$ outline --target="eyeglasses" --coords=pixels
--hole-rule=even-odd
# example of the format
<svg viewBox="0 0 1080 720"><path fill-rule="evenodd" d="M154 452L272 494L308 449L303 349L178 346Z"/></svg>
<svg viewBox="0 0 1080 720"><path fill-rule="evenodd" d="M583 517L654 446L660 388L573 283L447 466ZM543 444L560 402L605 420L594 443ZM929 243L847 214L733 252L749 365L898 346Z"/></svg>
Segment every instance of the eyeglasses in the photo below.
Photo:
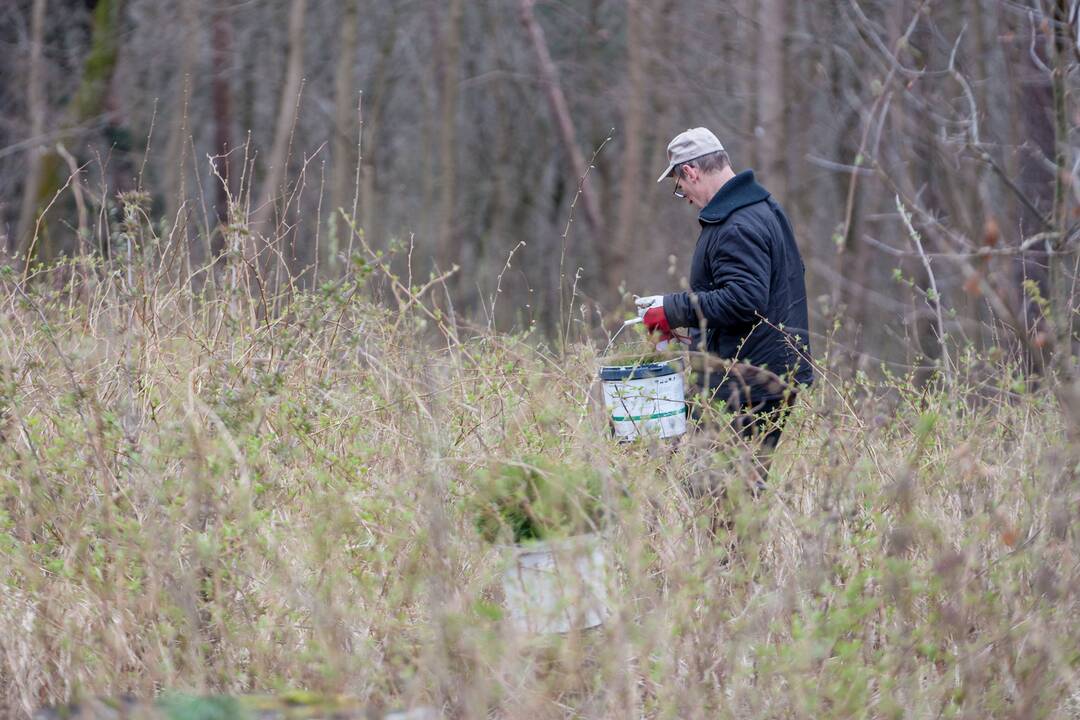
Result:
<svg viewBox="0 0 1080 720"><path fill-rule="evenodd" d="M680 184L681 180L677 179L672 195L676 198L681 199L686 199L686 194L680 191Z"/></svg>

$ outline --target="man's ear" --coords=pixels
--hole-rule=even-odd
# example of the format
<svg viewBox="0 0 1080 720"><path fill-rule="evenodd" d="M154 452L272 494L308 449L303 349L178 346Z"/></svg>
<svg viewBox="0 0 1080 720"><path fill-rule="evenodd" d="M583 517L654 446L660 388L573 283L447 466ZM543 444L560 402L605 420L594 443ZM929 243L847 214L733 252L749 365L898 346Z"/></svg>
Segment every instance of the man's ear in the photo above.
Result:
<svg viewBox="0 0 1080 720"><path fill-rule="evenodd" d="M682 166L682 179L686 182L693 182L697 180L700 174L698 168L688 164Z"/></svg>

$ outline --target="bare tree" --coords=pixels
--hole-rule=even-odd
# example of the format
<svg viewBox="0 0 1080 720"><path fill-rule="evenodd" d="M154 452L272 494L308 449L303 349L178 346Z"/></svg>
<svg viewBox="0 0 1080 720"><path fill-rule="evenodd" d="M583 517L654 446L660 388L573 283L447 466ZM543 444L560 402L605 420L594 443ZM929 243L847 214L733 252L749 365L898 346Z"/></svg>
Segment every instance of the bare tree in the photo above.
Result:
<svg viewBox="0 0 1080 720"><path fill-rule="evenodd" d="M93 7L90 32L90 45L82 64L82 72L63 116L62 127L69 131L103 116L108 108L114 74L119 54L119 31L123 5L122 0L97 0ZM58 254L59 248L55 247L44 221L44 209L65 184L65 178L61 176L62 158L54 149L42 153L39 180L35 185L26 187L33 192L33 197L25 202L32 205L32 219L25 234L17 237L17 252L25 257L27 268L33 257L51 258Z"/></svg>
<svg viewBox="0 0 1080 720"><path fill-rule="evenodd" d="M1054 138L1053 163L1055 168L1052 217L1054 238L1052 243L1049 273L1057 326L1057 338L1061 351L1069 354L1074 344L1080 344L1074 333L1076 308L1077 280L1075 275L1080 267L1075 258L1080 254L1075 247L1070 247L1070 213L1072 206L1068 189L1080 179L1080 174L1070 165L1070 123L1068 117L1068 77L1080 57L1080 44L1074 34L1080 26L1080 5L1063 0L1055 0L1051 9L1053 67L1051 73L1052 77Z"/></svg>
<svg viewBox="0 0 1080 720"><path fill-rule="evenodd" d="M571 172L577 178L583 178L587 168L582 150L578 144L576 132L567 101L558 78L558 74L548 48L543 29L536 20L533 10L536 0L520 0L520 16L537 59L543 86L552 115L569 162ZM585 219L594 233L598 235L602 222L599 207L590 189L586 187L582 189L582 200L585 212Z"/></svg>
<svg viewBox="0 0 1080 720"><path fill-rule="evenodd" d="M217 217L220 222L227 221L229 198L235 186L230 154L233 117L231 79L233 62L233 34L231 18L227 7L215 2L211 22L211 44L212 66L211 91L214 123L214 143L218 172L221 178L217 186ZM218 233L213 253L218 254L224 249Z"/></svg>
<svg viewBox="0 0 1080 720"><path fill-rule="evenodd" d="M458 258L457 235L455 231L455 209L457 166L457 123L461 30L463 11L463 0L449 0L448 15L444 24L444 35L441 42L442 60L440 64L441 79L440 170L441 174L440 193L440 211L437 231L438 235L438 260L444 271L449 269Z"/></svg>
<svg viewBox="0 0 1080 720"><path fill-rule="evenodd" d="M606 241L615 246L610 254L611 258L604 274L608 287L614 288L625 279L626 255L624 248L633 248L639 245L639 222L643 179L643 148L644 112L646 88L644 49L643 44L647 33L643 32L644 12L641 0L627 0L627 55L626 102L623 112L622 147L622 158L623 162L616 233Z"/></svg>
<svg viewBox="0 0 1080 720"><path fill-rule="evenodd" d="M45 129L45 102L42 55L44 28L46 13L46 0L33 0L32 11L29 68L27 80L27 102L29 113L31 142L27 152L28 163L22 200L15 235L18 252L25 252L30 245L38 215L40 186L42 181L44 158L41 146Z"/></svg>
<svg viewBox="0 0 1080 720"><path fill-rule="evenodd" d="M166 209L166 220L171 223L175 222L182 237L186 237L186 212L182 209L187 197L185 181L189 167L189 146L191 138L190 117L190 106L194 91L195 80L193 76L198 54L198 34L199 0L187 0L180 4L181 56L176 97L173 108L166 156L169 164L164 190Z"/></svg>
<svg viewBox="0 0 1080 720"><path fill-rule="evenodd" d="M394 94L395 87L394 54L398 38L399 6L394 3L389 9L389 17L385 26L380 27L377 34L380 38L375 65L367 80L363 113L363 127L362 158L360 162L360 178L359 199L362 224L367 234L374 238L380 237L380 221L382 217L377 196L378 143L382 135L383 121Z"/></svg>
<svg viewBox="0 0 1080 720"><path fill-rule="evenodd" d="M335 109L331 157L331 177L329 223L330 230L327 251L327 266L332 272L336 266L339 225L338 209L346 207L350 187L354 182L352 173L358 160L355 156L358 101L354 82L359 18L359 0L346 0L343 7L343 15L339 28L338 52L334 86Z"/></svg>
<svg viewBox="0 0 1080 720"><path fill-rule="evenodd" d="M289 156L290 142L300 100L299 96L302 83L306 9L308 0L291 0L288 24L286 73L280 96L272 146L265 165L266 171L258 201L251 214L251 228L253 232L265 234L268 239L273 238L276 229L266 224L273 217L278 199L282 193ZM255 248L249 247L245 252L249 259L255 256Z"/></svg>
<svg viewBox="0 0 1080 720"><path fill-rule="evenodd" d="M500 322L524 322L511 308L528 308L528 322L554 330L559 288L582 266L578 295L609 302L622 281L656 289L679 284L693 240L692 216L647 180L668 137L698 123L718 131L738 165L753 165L789 212L807 263L814 328L838 323L837 342L890 360L907 361L917 345L939 355L939 338L981 346L1025 338L1074 336L1078 203L1076 3L1065 0L832 0L793 4L774 0L689 3L676 0L467 2L463 0L230 3L100 0L63 6L43 0L0 4L0 27L11 28L13 40L0 46L20 73L0 73L0 99L10 111L0 130L0 210L11 246L45 260L74 246L72 229L90 217L104 245L116 221L116 193L134 178L133 158L150 146L139 186L171 222L199 218L209 253L234 236L250 258L260 248L249 235L213 232L227 205L227 187L244 196L259 234L280 241L286 227L298 242L286 261L298 267L312 259L310 239L338 206L347 208L374 248L415 233L420 249L413 263L463 264L454 299L463 315L472 313L513 246L524 239L503 283ZM321 208L317 171L291 184L290 164L326 143L329 159ZM265 140L253 157L260 173L252 185L237 140L248 133ZM348 241L340 226L319 237L328 255L338 257ZM600 131L614 126L616 142L589 167ZM70 169L80 168L83 216L65 184ZM898 195L922 244L923 262L895 208ZM147 143L153 118L169 138L166 153ZM209 155L227 182L203 182ZM577 197L567 243L560 243L573 198ZM941 298L929 301L928 263ZM983 281L1008 302L990 304ZM154 34L174 14L172 33ZM967 266L959 256L988 252ZM49 145L58 140L69 154L59 156ZM580 197L577 181L592 172Z"/></svg>
<svg viewBox="0 0 1080 720"><path fill-rule="evenodd" d="M788 11L783 0L759 0L756 4L757 17L758 57L755 66L756 73L757 141L759 164L764 183L781 198L787 196L783 157L783 147L785 107L785 89L784 36Z"/></svg>

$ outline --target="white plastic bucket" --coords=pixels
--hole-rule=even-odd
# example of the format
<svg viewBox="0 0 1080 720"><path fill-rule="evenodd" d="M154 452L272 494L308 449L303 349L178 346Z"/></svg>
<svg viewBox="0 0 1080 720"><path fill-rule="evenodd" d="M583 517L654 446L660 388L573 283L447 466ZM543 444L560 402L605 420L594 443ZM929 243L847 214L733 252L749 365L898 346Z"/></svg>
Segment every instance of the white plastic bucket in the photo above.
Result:
<svg viewBox="0 0 1080 720"><path fill-rule="evenodd" d="M509 621L519 631L534 634L565 633L575 628L586 629L601 625L607 616L606 559L600 536L595 534L586 534L559 540L518 545L508 548L511 557L503 575L503 591Z"/></svg>
<svg viewBox="0 0 1080 720"><path fill-rule="evenodd" d="M629 442L642 435L663 438L678 437L686 432L686 402L681 359L675 358L663 362L629 365L602 366L600 371L605 405L610 414L615 437L621 442Z"/></svg>

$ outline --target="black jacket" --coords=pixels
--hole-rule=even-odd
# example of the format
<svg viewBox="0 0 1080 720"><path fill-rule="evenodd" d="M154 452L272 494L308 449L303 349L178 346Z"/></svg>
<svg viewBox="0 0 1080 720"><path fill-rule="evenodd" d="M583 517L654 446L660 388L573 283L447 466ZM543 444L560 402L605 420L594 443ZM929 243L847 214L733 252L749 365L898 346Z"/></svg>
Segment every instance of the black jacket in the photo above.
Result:
<svg viewBox="0 0 1080 720"><path fill-rule="evenodd" d="M706 336L703 348L720 357L764 367L785 379L804 384L812 383L813 370L802 354L809 356L808 311L804 276L805 270L789 221L769 192L755 181L753 172L747 169L726 183L698 215L702 229L695 249L690 270L690 291L664 296L664 311L671 327L701 328L704 320ZM754 390L754 401L776 395L774 388ZM721 376L710 381L713 388L724 380Z"/></svg>

